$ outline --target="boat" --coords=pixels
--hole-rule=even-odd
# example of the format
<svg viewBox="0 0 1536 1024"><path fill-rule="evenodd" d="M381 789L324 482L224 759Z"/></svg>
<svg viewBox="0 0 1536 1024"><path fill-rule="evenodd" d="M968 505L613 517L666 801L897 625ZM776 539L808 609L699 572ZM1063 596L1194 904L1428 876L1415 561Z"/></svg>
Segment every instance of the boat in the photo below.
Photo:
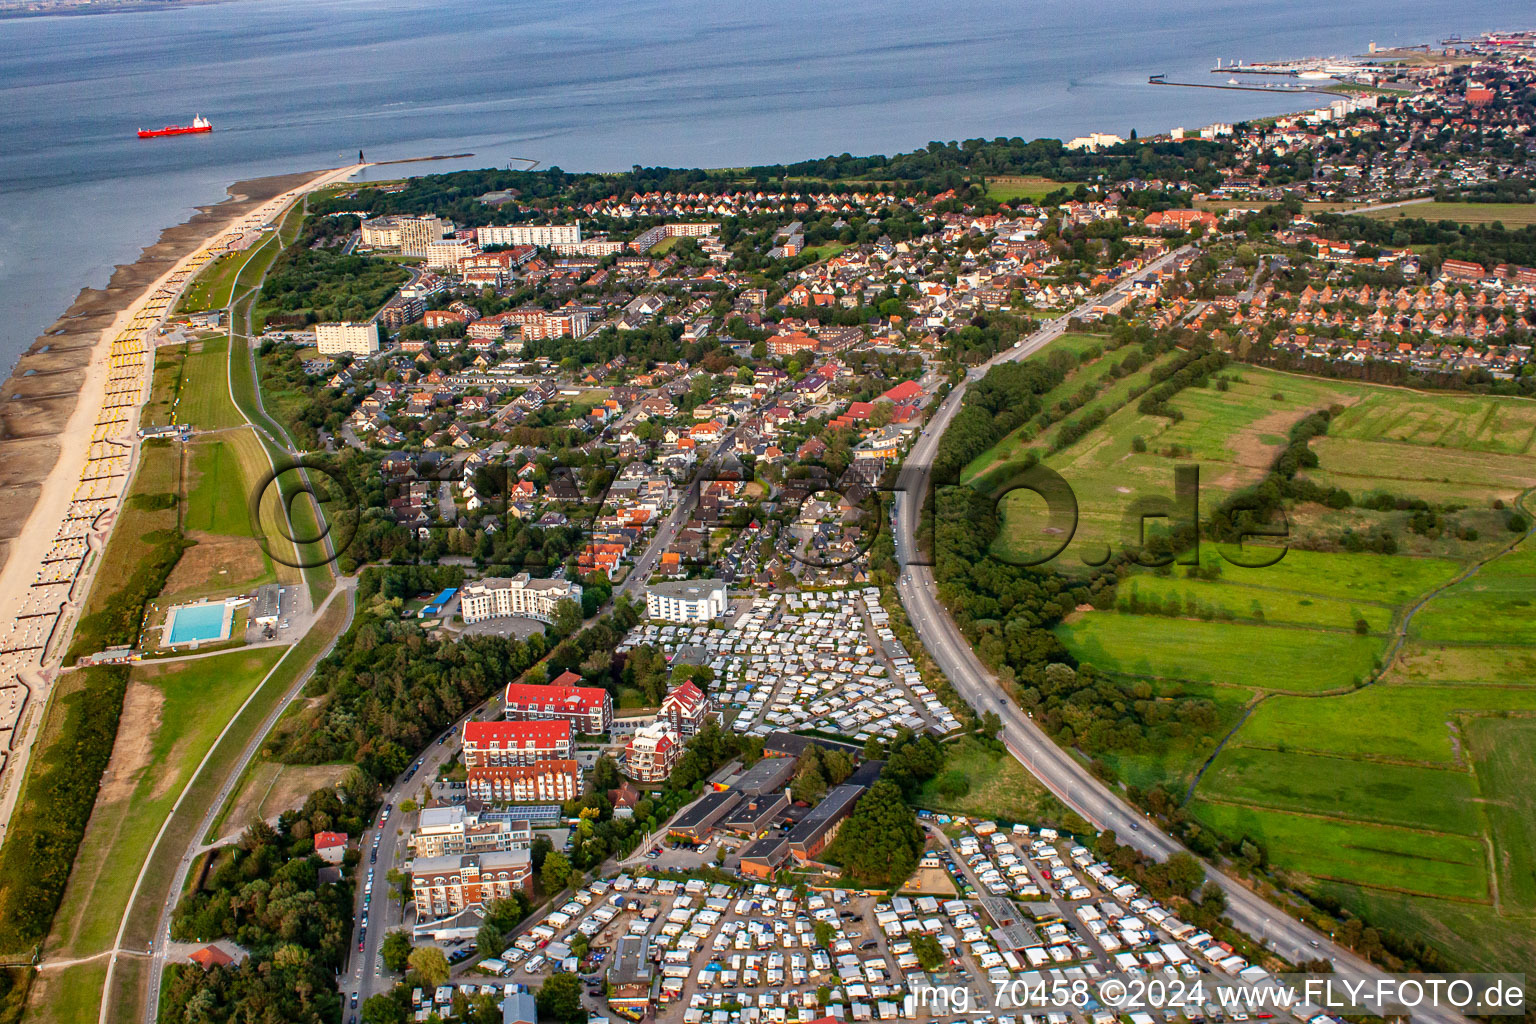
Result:
<svg viewBox="0 0 1536 1024"><path fill-rule="evenodd" d="M198 114L190 125L169 125L157 130L140 129L137 134L139 138L148 138L179 135L208 133L212 131L211 122Z"/></svg>

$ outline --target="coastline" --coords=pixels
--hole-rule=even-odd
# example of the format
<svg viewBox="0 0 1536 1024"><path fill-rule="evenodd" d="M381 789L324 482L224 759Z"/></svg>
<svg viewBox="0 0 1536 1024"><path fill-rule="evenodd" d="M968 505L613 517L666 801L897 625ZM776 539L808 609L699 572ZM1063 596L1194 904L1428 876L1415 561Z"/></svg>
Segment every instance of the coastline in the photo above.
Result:
<svg viewBox="0 0 1536 1024"><path fill-rule="evenodd" d="M131 264L118 265L105 289L84 288L69 309L25 352L5 387L0 416L0 487L12 498L12 512L0 532L0 693L10 695L10 714L0 722L0 836L3 842L62 653L85 602L120 503L137 467L139 413L149 394L156 330L202 265L258 230L310 190L354 176L360 165L241 181L229 186L229 198L168 229Z"/></svg>

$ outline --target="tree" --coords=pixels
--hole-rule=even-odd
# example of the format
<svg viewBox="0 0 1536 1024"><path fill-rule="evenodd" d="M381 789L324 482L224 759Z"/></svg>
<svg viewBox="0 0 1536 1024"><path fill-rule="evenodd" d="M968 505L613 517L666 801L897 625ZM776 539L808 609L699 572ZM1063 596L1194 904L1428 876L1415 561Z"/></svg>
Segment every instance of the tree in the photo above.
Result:
<svg viewBox="0 0 1536 1024"><path fill-rule="evenodd" d="M545 894L554 894L565 887L571 874L571 864L566 855L560 851L552 851L545 857L541 873L541 881Z"/></svg>
<svg viewBox="0 0 1536 1024"><path fill-rule="evenodd" d="M874 888L889 888L904 881L914 870L924 842L923 834L905 803L899 786L882 775L859 799L828 850L828 858L844 867L848 875L859 884Z"/></svg>
<svg viewBox="0 0 1536 1024"><path fill-rule="evenodd" d="M504 947L504 937L502 932L492 924L486 923L478 929L476 939L476 950L483 957L497 957Z"/></svg>
<svg viewBox="0 0 1536 1024"><path fill-rule="evenodd" d="M555 974L542 984L536 996L536 1005L541 1018L548 1018L566 1024L574 1024L585 1019L586 1014L581 1005L581 981L575 973L563 972Z"/></svg>
<svg viewBox="0 0 1536 1024"><path fill-rule="evenodd" d="M1227 896L1220 884L1213 880L1207 880L1200 890L1200 906L1214 919L1220 918L1227 908Z"/></svg>
<svg viewBox="0 0 1536 1024"><path fill-rule="evenodd" d="M363 1004L361 1018L363 1024L404 1024L407 1018L405 1008L389 994L381 993L370 996Z"/></svg>
<svg viewBox="0 0 1536 1024"><path fill-rule="evenodd" d="M946 958L943 948L934 936L926 933L918 933L913 936L912 943L912 952L918 956L920 963L925 971L934 971L944 964Z"/></svg>
<svg viewBox="0 0 1536 1024"><path fill-rule="evenodd" d="M817 921L814 928L815 940L817 946L829 949L836 936L836 930L831 923L824 921Z"/></svg>
<svg viewBox="0 0 1536 1024"><path fill-rule="evenodd" d="M615 759L604 752L598 759L594 765L592 775L592 782L594 790L598 792L606 792L620 787L621 780Z"/></svg>
<svg viewBox="0 0 1536 1024"><path fill-rule="evenodd" d="M409 933L403 930L397 930L387 933L381 944L380 953L386 968L392 972L402 972L409 966L408 962L412 949Z"/></svg>
<svg viewBox="0 0 1536 1024"><path fill-rule="evenodd" d="M416 972L426 986L435 987L445 984L449 976L449 966L442 950L434 946L423 946L412 950L408 958L409 967Z"/></svg>
<svg viewBox="0 0 1536 1024"><path fill-rule="evenodd" d="M1165 864L1166 873L1171 890L1176 894L1183 895L1190 893L1199 885L1204 877L1204 870L1196 859L1187 852L1181 851L1169 857Z"/></svg>
<svg viewBox="0 0 1536 1024"><path fill-rule="evenodd" d="M573 635L580 629L583 620L581 606L574 601L564 600L557 603L552 619L551 630L556 637L567 637Z"/></svg>

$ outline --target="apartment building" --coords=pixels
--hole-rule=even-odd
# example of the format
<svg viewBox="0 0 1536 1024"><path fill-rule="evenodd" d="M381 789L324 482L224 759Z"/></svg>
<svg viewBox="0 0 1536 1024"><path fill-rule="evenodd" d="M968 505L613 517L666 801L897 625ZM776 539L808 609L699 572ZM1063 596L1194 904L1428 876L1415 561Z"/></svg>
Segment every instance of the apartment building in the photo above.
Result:
<svg viewBox="0 0 1536 1024"><path fill-rule="evenodd" d="M542 760L568 759L574 756L574 734L569 721L467 721L463 728L463 760L466 768L530 765Z"/></svg>
<svg viewBox="0 0 1536 1024"><path fill-rule="evenodd" d="M573 244L581 242L581 228L578 222L570 225L521 225L487 226L477 229L476 237L481 247L527 245L547 248L563 244Z"/></svg>
<svg viewBox="0 0 1536 1024"><path fill-rule="evenodd" d="M531 848L532 830L528 821L481 820L479 815L468 811L462 806L425 807L420 813L417 828L409 838L409 845L415 857L429 857L502 851Z"/></svg>
<svg viewBox="0 0 1536 1024"><path fill-rule="evenodd" d="M473 243L462 239L449 239L427 243L422 253L424 266L436 270L458 270L462 262L480 252Z"/></svg>
<svg viewBox="0 0 1536 1024"><path fill-rule="evenodd" d="M551 622L557 605L564 600L581 601L582 586L567 580L547 579L532 579L527 572L509 578L490 577L465 585L461 590L461 615L465 623L473 623L489 619L513 616L529 618L544 622Z"/></svg>
<svg viewBox="0 0 1536 1024"><path fill-rule="evenodd" d="M416 858L411 869L412 896L418 915L424 918L441 918L451 916L469 908L478 908L529 888L532 874L531 852L525 848L504 851Z"/></svg>
<svg viewBox="0 0 1536 1024"><path fill-rule="evenodd" d="M728 606L728 593L724 581L702 579L701 580L665 581L648 586L646 594L647 617L679 623L707 622L726 613Z"/></svg>
<svg viewBox="0 0 1536 1024"><path fill-rule="evenodd" d="M697 733L712 713L712 703L707 695L691 681L685 681L681 685L670 690L662 702L656 720L667 725L685 740Z"/></svg>
<svg viewBox="0 0 1536 1024"><path fill-rule="evenodd" d="M665 722L658 721L636 731L626 747L622 771L632 780L643 783L657 783L665 781L669 777L681 754L683 746L680 736Z"/></svg>
<svg viewBox="0 0 1536 1024"><path fill-rule="evenodd" d="M470 798L484 804L498 804L516 802L562 802L582 796L582 771L578 761L570 759L549 759L534 762L530 764L472 768L467 770L467 791Z"/></svg>
<svg viewBox="0 0 1536 1024"><path fill-rule="evenodd" d="M396 218L400 234L400 251L402 255L410 257L426 257L429 246L440 241L444 234L444 224L437 216L422 216L420 217L400 217Z"/></svg>
<svg viewBox="0 0 1536 1024"><path fill-rule="evenodd" d="M401 236L400 227L395 217L381 217L362 221L360 232L360 246L365 249L398 250L401 245Z"/></svg>
<svg viewBox="0 0 1536 1024"><path fill-rule="evenodd" d="M596 735L608 732L613 718L613 702L611 694L604 688L578 686L581 676L567 671L550 685L510 684L506 687L504 718L517 721L540 720L566 720L580 733Z"/></svg>
<svg viewBox="0 0 1536 1024"><path fill-rule="evenodd" d="M379 326L374 322L361 323L345 321L320 323L316 325L316 341L319 354L327 356L349 354L355 356L376 354L380 348Z"/></svg>

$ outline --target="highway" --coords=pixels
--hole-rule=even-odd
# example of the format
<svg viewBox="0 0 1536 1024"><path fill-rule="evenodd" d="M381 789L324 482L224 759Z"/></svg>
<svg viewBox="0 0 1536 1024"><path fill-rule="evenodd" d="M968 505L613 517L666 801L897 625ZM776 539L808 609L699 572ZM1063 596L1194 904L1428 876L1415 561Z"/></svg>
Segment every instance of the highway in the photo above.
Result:
<svg viewBox="0 0 1536 1024"><path fill-rule="evenodd" d="M1128 282L1063 317L1047 323L1022 343L974 369L948 395L908 454L896 500L895 548L901 571L896 588L918 637L948 679L977 712L995 711L1004 723L1000 737L1010 752L1059 799L1098 829L1114 829L1119 840L1160 861L1185 848L1157 828L1148 818L1090 773L1086 766L1058 745L1008 699L936 597L936 585L931 567L913 562L916 551L915 532L939 439L960 406L967 385L998 363L1023 359L1035 354L1064 333L1070 316L1079 315L1128 286ZM1206 872L1227 894L1229 918L1241 930L1268 943L1270 948L1293 961L1327 957L1341 977L1357 980L1382 976L1382 971L1247 889L1242 883L1206 864ZM1416 1012L1413 1018L1435 1024L1461 1024L1466 1018L1450 1010L1429 1009ZM1188 251L1188 247L1165 255L1145 269L1153 269Z"/></svg>

